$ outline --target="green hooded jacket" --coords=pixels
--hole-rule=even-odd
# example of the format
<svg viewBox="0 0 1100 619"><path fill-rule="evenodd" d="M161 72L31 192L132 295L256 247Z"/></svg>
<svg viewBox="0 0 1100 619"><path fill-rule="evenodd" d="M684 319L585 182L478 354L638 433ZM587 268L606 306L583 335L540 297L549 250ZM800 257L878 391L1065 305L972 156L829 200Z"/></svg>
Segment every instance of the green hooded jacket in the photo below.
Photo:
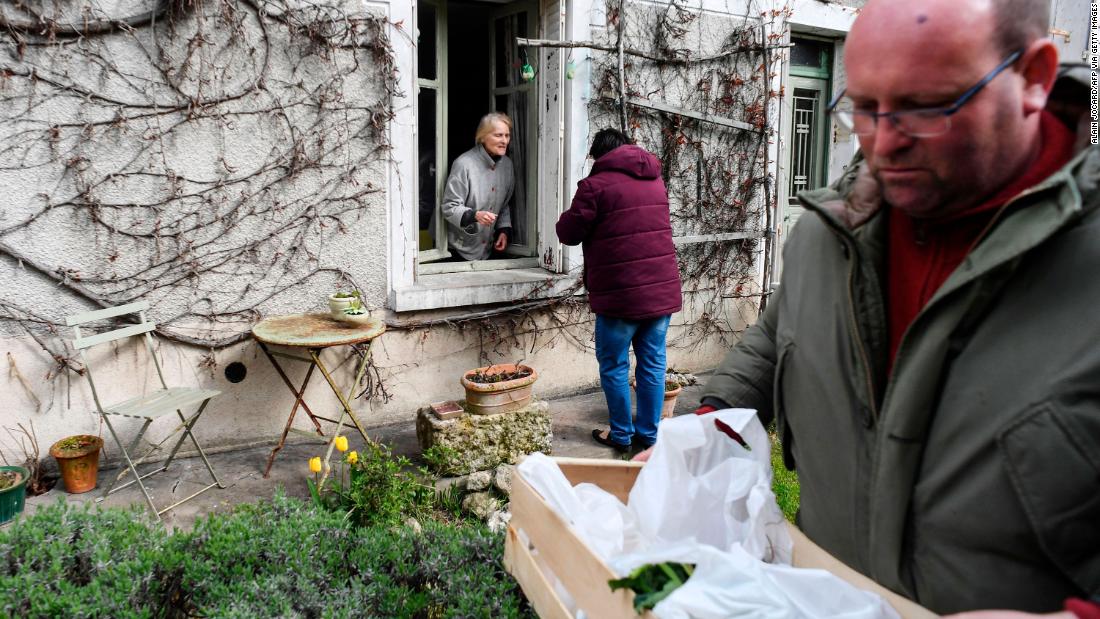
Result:
<svg viewBox="0 0 1100 619"><path fill-rule="evenodd" d="M890 588L939 613L985 608L1057 611L1067 596L1100 596L1100 189L1100 146L1082 149L1062 170L1011 200L993 227L940 288L903 335L892 374L887 378L888 333L885 302L886 224L874 181L858 161L832 188L799 194L804 206L815 214L801 218L785 246L783 280L762 314L708 382L704 397L757 410L765 423L775 418L787 467L797 470L802 487L798 522L809 537L849 565Z"/></svg>

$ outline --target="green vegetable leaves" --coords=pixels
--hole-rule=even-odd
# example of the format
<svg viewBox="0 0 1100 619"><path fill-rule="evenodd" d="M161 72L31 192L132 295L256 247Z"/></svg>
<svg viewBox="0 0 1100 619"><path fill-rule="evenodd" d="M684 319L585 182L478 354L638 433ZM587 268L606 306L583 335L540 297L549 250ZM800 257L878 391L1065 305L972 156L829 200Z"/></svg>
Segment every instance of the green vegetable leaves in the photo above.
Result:
<svg viewBox="0 0 1100 619"><path fill-rule="evenodd" d="M645 565L636 569L626 577L608 581L612 591L625 588L635 591L634 608L639 614L654 607L658 603L667 597L690 577L694 569L694 564L667 562L663 563Z"/></svg>

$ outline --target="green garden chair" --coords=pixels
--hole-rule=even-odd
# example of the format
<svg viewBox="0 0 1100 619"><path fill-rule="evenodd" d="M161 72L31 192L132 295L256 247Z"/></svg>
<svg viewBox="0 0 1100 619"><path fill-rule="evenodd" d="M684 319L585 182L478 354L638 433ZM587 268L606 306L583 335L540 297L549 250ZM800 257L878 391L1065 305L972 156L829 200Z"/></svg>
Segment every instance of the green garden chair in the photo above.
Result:
<svg viewBox="0 0 1100 619"><path fill-rule="evenodd" d="M154 348L152 333L157 326L146 319L147 302L142 301L105 309L92 311L72 316L67 319L67 325L73 327L75 337L73 344L80 354L98 413L118 446L127 466L111 483L97 501L101 501L111 494L137 482L150 507L159 519L162 514L214 487L224 488L192 431L210 400L221 392L214 390L179 387L168 388ZM87 349L127 338L144 338L145 347L155 366L162 388L106 407L101 401L93 377L93 370ZM192 495L159 510L142 480L168 469L186 438L190 439L214 481ZM182 432L163 466L140 475L137 468L159 445L154 445L136 460L131 456L153 421L174 411L180 423L161 443L166 441L178 432ZM136 314L139 322L93 335L83 336L80 326L92 322L116 318L128 314ZM110 420L119 416L145 420L129 446L124 445ZM128 473L132 473L135 479L114 487ZM183 410L197 407L189 417L184 415Z"/></svg>

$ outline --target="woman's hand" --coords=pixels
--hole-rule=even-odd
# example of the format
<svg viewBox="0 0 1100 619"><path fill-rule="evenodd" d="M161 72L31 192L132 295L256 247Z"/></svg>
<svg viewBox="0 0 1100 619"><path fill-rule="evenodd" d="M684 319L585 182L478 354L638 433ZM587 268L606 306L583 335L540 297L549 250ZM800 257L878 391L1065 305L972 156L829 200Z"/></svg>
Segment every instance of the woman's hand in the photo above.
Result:
<svg viewBox="0 0 1100 619"><path fill-rule="evenodd" d="M477 211L475 214L475 220L483 226L490 226L494 224L497 218L497 215L489 211Z"/></svg>
<svg viewBox="0 0 1100 619"><path fill-rule="evenodd" d="M495 251L500 252L504 251L508 245L508 239L506 233L500 232L494 245Z"/></svg>

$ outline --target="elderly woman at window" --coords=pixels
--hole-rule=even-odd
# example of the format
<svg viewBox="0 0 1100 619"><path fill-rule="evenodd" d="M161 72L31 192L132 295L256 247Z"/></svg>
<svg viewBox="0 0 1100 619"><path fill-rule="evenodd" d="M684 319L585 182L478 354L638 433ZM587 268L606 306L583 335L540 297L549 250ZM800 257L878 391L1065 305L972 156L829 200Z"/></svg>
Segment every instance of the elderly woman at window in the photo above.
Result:
<svg viewBox="0 0 1100 619"><path fill-rule="evenodd" d="M512 230L508 205L514 189L513 163L506 155L511 136L512 122L506 114L495 112L486 115L480 120L476 133L474 147L457 158L452 165L444 191L442 214L447 223L448 247L454 260L466 261L483 260L489 257L492 249L501 253L510 242Z"/></svg>

